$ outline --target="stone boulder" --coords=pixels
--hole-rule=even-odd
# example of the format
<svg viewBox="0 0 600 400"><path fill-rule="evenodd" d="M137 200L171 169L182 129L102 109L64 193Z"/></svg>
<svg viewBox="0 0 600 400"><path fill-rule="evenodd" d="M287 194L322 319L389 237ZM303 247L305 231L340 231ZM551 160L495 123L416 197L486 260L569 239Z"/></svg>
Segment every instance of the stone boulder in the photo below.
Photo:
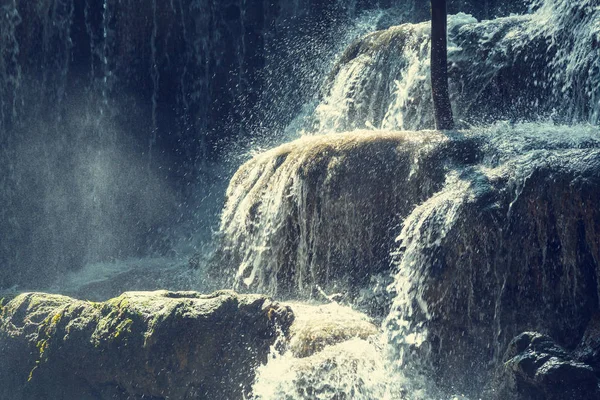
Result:
<svg viewBox="0 0 600 400"><path fill-rule="evenodd" d="M463 136L451 137L435 132L374 132L360 131L346 134L305 137L256 156L241 167L230 182L220 228L221 239L215 262L215 275L220 276L225 266L236 290L248 290L291 298L319 297L318 286L327 292L341 292L351 299L377 274L389 272L391 261L390 250L404 217L416 206L441 188L445 179L445 170L452 165L473 163L478 157L477 140Z"/></svg>
<svg viewBox="0 0 600 400"><path fill-rule="evenodd" d="M65 296L37 293L21 294L2 306L0 325L0 398L21 399L157 399L195 399L199 398L240 399L249 394L256 366L266 362L270 347L275 343L279 330L286 333L293 319L292 310L260 295L239 295L230 291L221 291L206 295L190 292L129 292L103 303L76 300Z"/></svg>
<svg viewBox="0 0 600 400"><path fill-rule="evenodd" d="M514 338L509 345L504 357L498 380L500 386L488 397L494 399L535 400L562 400L566 399L589 400L600 400L600 391L598 387L598 379L594 372L592 367L576 360L564 349L559 346L548 336L533 332L525 332Z"/></svg>

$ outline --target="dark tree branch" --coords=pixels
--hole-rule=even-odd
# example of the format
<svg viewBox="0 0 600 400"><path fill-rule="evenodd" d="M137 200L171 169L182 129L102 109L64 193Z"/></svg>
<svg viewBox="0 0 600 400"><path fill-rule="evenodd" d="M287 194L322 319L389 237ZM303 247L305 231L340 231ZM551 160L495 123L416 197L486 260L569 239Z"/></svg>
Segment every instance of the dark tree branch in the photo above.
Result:
<svg viewBox="0 0 600 400"><path fill-rule="evenodd" d="M454 129L454 124L451 105L449 96L447 62L447 17L446 0L431 0L432 27L431 32L431 79L434 114L436 129L441 130Z"/></svg>

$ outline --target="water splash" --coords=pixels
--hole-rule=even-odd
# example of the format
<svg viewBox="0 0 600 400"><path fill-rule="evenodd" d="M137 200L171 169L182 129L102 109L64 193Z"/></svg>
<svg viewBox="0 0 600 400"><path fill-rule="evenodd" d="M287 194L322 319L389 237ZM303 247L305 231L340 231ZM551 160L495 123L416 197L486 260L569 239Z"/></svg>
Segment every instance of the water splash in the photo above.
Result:
<svg viewBox="0 0 600 400"><path fill-rule="evenodd" d="M284 340L273 347L269 361L257 369L257 375L253 390L253 399L257 400L286 399L290 400L329 399L349 399L368 400L372 399L421 400L425 399L423 390L416 388L413 381L390 368L390 361L386 354L386 344L381 341L377 331L371 324L368 317L348 307L333 303L325 305L310 305L299 303L291 303L296 319L291 329L291 339L288 344Z"/></svg>
<svg viewBox="0 0 600 400"><path fill-rule="evenodd" d="M533 203L531 191L544 188L539 178L550 171L556 171L549 180L573 179L572 187L578 187L578 174L586 174L593 170L600 145L600 131L594 126L567 127L548 124L511 124L500 123L487 128L475 129L464 134L480 136L482 153L481 163L471 166L457 166L447 172L444 188L417 207L404 221L395 254L397 271L394 282L389 289L395 298L384 326L397 369L438 376L446 388L456 386L480 394L488 378L485 374L490 367L483 364L468 379L462 378L459 357L451 354L459 354L469 360L464 366L474 368L476 362L498 363L509 340L527 326L544 326L544 321L551 320L557 327L561 318L532 315L521 318L511 314L514 305L506 298L507 288L521 285L514 282L516 272L507 272L513 264L493 252L498 249L513 248L508 242L522 233L513 227L524 219L535 219L536 211L523 211L523 204ZM537 290L546 302L567 307L582 304L581 293L586 290L579 278L570 279L581 274L572 254L564 250L561 267L568 271L558 283L559 289L552 289L552 277L537 287L522 282L522 291ZM530 261L512 261L530 267L540 262L552 270L548 247L548 234L542 234L541 243L537 244L535 237L520 240L520 246L531 248L523 255ZM468 354L476 346L489 353L489 360L472 358ZM568 241L577 234L571 233L558 239L565 249L575 246ZM460 335L461 331L467 338L463 341L457 337L450 343L439 342L444 335ZM483 246L470 236L470 229L485 237ZM455 365L459 371L440 370L441 366ZM473 218L486 218L480 227L474 225ZM574 229L565 222L561 227L565 232ZM472 216L472 210L480 210L481 216ZM453 273L466 274L462 277L448 276ZM589 201L574 199L576 205ZM565 200L560 207L570 207ZM542 213L541 218L549 218L549 214Z"/></svg>
<svg viewBox="0 0 600 400"><path fill-rule="evenodd" d="M455 113L464 126L479 125L504 119L519 121L551 118L564 123L586 122L597 124L600 105L595 83L600 75L599 21L600 11L594 1L549 1L543 3L539 2L533 14L513 16L478 22L472 17L463 13L449 16L449 76L451 97ZM332 131L337 132L355 129L399 129L414 130L431 128L433 124L429 72L429 23L408 24L369 34L349 47L339 61L325 90L325 95L314 116L314 132Z"/></svg>
<svg viewBox="0 0 600 400"><path fill-rule="evenodd" d="M385 359L376 344L363 340L355 339L328 348L315 356L305 359L298 359L289 353L282 355L275 355L268 363L257 370L257 383L253 386L254 400L274 400L278 399L295 400L303 400L314 399L322 400L335 398L364 400L377 399L401 399L405 397L391 397L386 391L387 371L385 367Z"/></svg>
<svg viewBox="0 0 600 400"><path fill-rule="evenodd" d="M527 325L559 320L540 311L540 316L514 317L514 306L506 296L518 273L505 266L519 270L522 263L494 253L497 249L527 247L524 264L533 266L537 258L551 260L545 237L521 238L513 226L521 221L544 224L536 215L532 190L546 190L544 179L573 179L573 189L597 168L600 145L600 129L590 125L572 127L543 123L502 123L488 127L456 132L444 138L433 132L420 132L407 141L409 133L363 132L307 137L259 156L240 170L230 189L230 202L223 215L227 224L237 218L237 223L225 226L224 233L235 239L227 244L231 249L250 244L246 260L253 260L238 271L239 285L260 283L260 291L276 290L284 282L279 271L289 267L290 253L283 260L275 257L291 236L281 233L291 209L287 202L302 196L302 178L295 175L294 163L309 165L324 155L341 157L362 141L381 142L399 152L414 145L423 151L403 159L408 169L389 179L388 184L406 179L424 184L428 165L441 165L443 179L420 201L409 200L410 210L401 221L394 253L394 265L388 270L395 278L389 288L393 301L382 325L382 333L368 340L356 339L330 346L308 357L299 357L291 352L277 353L259 372L254 392L259 399L290 398L426 399L457 398L454 393L463 392L478 398L489 381L489 370L498 362L509 340ZM549 271L539 292L548 302L567 308L580 303L584 285L570 251L577 248L573 225L564 220L560 240L568 250L563 254L565 277L555 290ZM312 237L316 249L327 247L330 240L352 243L357 239L351 233L347 236L338 227L336 234ZM317 275L309 269L311 258L302 258L295 268L297 275L314 279ZM295 288L296 295L304 299L310 296L311 280ZM580 206L577 191L570 202L557 199L563 207ZM292 212L301 215L311 203L298 202ZM472 235L484 235L483 242L492 244L481 247ZM407 181L398 190L410 199ZM451 342L440 342L436 337L454 337ZM475 156L463 158L470 146ZM327 190L318 190L322 198L328 198ZM533 286L523 284L520 290L527 292ZM261 248L250 248L256 243L267 243ZM588 197L580 199L587 204L594 201ZM287 152L300 151L301 158ZM390 141L403 135L405 141ZM363 158L371 153L360 151ZM355 183L350 189L360 191ZM359 212L365 222L370 219ZM333 173L328 179L340 178ZM326 176L330 171L318 170ZM474 373L464 374L471 367Z"/></svg>

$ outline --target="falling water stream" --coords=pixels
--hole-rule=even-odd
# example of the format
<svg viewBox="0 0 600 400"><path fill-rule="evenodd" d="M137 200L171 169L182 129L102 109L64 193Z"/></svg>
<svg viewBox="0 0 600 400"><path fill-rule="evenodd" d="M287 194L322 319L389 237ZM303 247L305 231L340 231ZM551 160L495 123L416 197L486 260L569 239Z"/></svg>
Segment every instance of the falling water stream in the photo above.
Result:
<svg viewBox="0 0 600 400"><path fill-rule="evenodd" d="M441 372L446 380L442 389L430 379L428 321L434 318L427 301L428 281L450 234L455 234L466 209L494 191L492 182L502 181L512 198L505 214L508 222L525 186L538 169L585 164L598 155L600 132L596 127L600 105L598 95L600 6L591 2L549 1L533 5L534 13L480 22L466 14L449 16L450 45L449 51L451 95L461 125L471 127L460 134L482 144L479 163L448 165L442 187L404 217L392 254L394 258L393 280L387 289L394 300L377 336L365 340L356 338L330 347L311 357L298 357L290 352L275 353L267 365L259 368L254 391L256 399L446 399L463 397L462 390L480 394L485 390L477 372L463 369ZM336 181L335 153L342 159L356 137L338 133L362 128L356 135L376 135L383 141L388 130L417 130L433 126L430 100L428 23L388 28L369 35L349 46L326 83L323 97L302 127L303 139L256 156L240 170L232 182L222 220L222 233L238 268L235 281L238 288L250 287L263 292L284 294L289 289L280 270L291 262L294 267L294 290L310 297L322 262L336 264L331 258L319 259L319 250L350 255L355 247L371 249L361 236L370 229L371 217L351 201L342 204L335 199L335 185L327 186L327 180ZM507 277L495 276L499 283L490 337L495 361L501 357L513 327L501 317L508 312L502 298ZM311 211L311 181L302 176L303 167L322 158L333 160L322 171L324 182L316 191L323 202L321 211ZM398 187L390 181L387 192L402 191L409 197L412 172L405 178L399 170L396 180L408 179ZM297 247L287 245L287 224L298 218ZM565 281L562 303L576 301L576 283ZM412 170L418 170L426 151L409 160ZM345 228L331 224L325 218L348 218ZM500 76L512 91L498 94ZM478 303L468 303L465 314L477 313ZM504 118L513 120L480 127L485 122ZM475 299L477 290L465 282L465 288ZM591 125L560 126L556 123L587 123ZM363 157L373 157L373 153L364 148ZM484 50L487 54L480 62L477 55ZM460 381L472 373L472 382ZM353 214L365 222L352 221ZM520 123L531 119L543 122Z"/></svg>
<svg viewBox="0 0 600 400"><path fill-rule="evenodd" d="M110 290L149 289L143 285L204 290L222 283L241 291L259 291L285 301L335 308L336 317L370 321L377 333L332 344L313 354L300 356L275 345L266 365L258 367L253 399L358 399L465 399L484 392L483 377L464 383L467 370L443 371L443 384L431 377L439 366L428 358L449 344L430 342L440 312L432 300L431 276L444 273L439 260L469 234L462 223L475 203L506 217L499 230L510 231L530 183L541 170L566 171L594 163L600 156L600 3L596 0L535 0L529 12L480 21L466 12L449 16L449 69L451 98L460 130L448 133L429 131L433 125L429 78L429 23L407 20L417 5L408 1L406 7L364 7L361 2L336 1L343 12L323 16L306 2L228 1L226 6L210 0L154 0L139 15L137 2L129 0L84 1L83 9L72 0L20 3L14 0L0 2L0 162L4 169L0 175L1 229L0 261L12 267L0 276L0 289L41 288L102 297L116 275L122 282ZM503 296L506 283L501 256L491 257L484 268L474 256L463 263L473 270L484 269L489 274L492 318L481 332L491 338L482 345L495 363L519 326ZM467 318L478 314L478 289L474 280L463 284ZM564 307L579 302L576 279L562 283L556 295ZM223 188L231 167L250 157L230 181L221 210ZM206 281L213 263L223 268L217 282ZM36 38L40 39L42 58L31 58ZM220 222L215 241L208 240L218 215ZM552 287L545 285L542 292L551 299ZM324 310L313 322L329 318ZM75 35L77 17L84 21Z"/></svg>

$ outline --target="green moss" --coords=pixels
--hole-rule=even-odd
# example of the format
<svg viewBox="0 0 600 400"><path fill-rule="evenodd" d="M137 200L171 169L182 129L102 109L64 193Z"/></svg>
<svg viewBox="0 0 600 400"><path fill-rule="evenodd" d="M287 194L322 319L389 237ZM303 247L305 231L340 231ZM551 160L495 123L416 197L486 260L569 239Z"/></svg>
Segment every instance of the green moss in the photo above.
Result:
<svg viewBox="0 0 600 400"><path fill-rule="evenodd" d="M68 311L68 307L60 307L59 309L49 313L49 314L40 324L38 330L38 340L36 343L36 347L38 350L38 358L35 363L35 365L30 372L28 378L29 382L33 377L34 372L43 362L47 362L50 348L50 346L58 329L58 325Z"/></svg>
<svg viewBox="0 0 600 400"><path fill-rule="evenodd" d="M118 308L118 309L122 309L127 308L130 304L130 300L126 297L122 295L116 298L111 299L106 302L106 304L108 304Z"/></svg>
<svg viewBox="0 0 600 400"><path fill-rule="evenodd" d="M36 347L37 347L39 351L39 355L40 359L43 358L45 352L48 347L48 339L42 339L37 342Z"/></svg>
<svg viewBox="0 0 600 400"><path fill-rule="evenodd" d="M124 332L131 333L131 327L133 324L133 320L129 318L128 318L116 325L115 331L112 338L117 339Z"/></svg>
<svg viewBox="0 0 600 400"><path fill-rule="evenodd" d="M131 337L130 333L132 332L135 323L143 320L143 316L141 312L134 307L128 296L121 296L110 300L105 303L100 315L96 315L96 326L91 338L92 345L97 348L118 341L126 341Z"/></svg>
<svg viewBox="0 0 600 400"><path fill-rule="evenodd" d="M30 372L28 376L27 382L28 380L28 382L32 380L33 379L33 375L34 371L38 368L38 365L36 365ZM40 363L38 362L40 361L36 361L36 364Z"/></svg>
<svg viewBox="0 0 600 400"><path fill-rule="evenodd" d="M52 317L51 324L55 325L59 323L62 317L62 313L60 312L58 313L57 313Z"/></svg>

